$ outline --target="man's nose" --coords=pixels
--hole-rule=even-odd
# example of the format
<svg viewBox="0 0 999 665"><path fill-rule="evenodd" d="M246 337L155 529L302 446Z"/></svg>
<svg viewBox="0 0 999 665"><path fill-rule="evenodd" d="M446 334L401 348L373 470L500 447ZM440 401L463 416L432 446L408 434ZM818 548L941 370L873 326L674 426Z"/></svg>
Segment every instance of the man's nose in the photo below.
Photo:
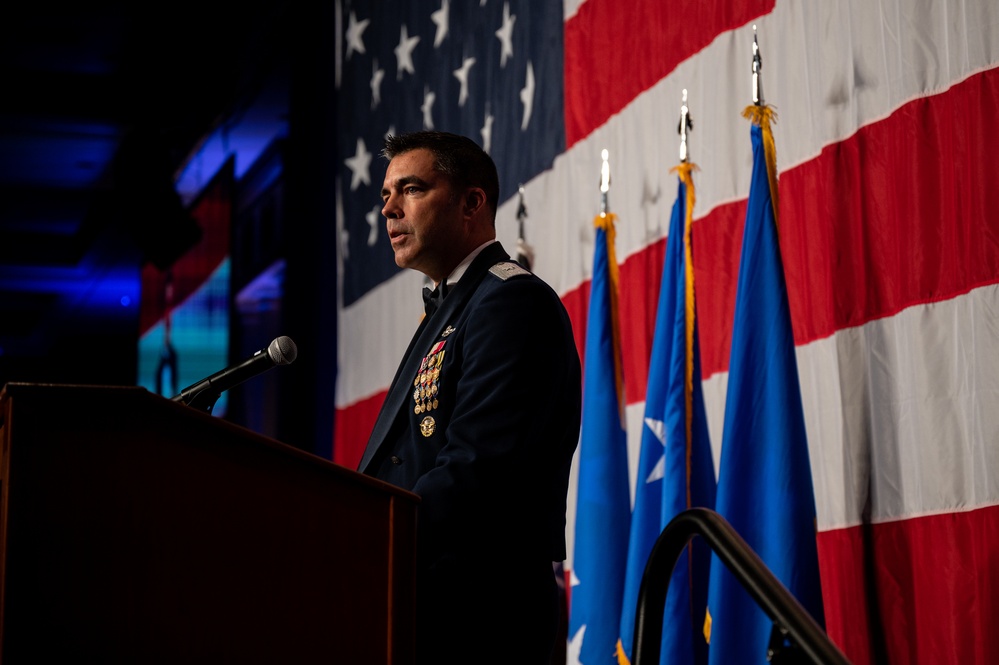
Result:
<svg viewBox="0 0 999 665"><path fill-rule="evenodd" d="M397 198L394 194L390 194L385 200L381 212L384 217L388 219L395 219L401 217L401 210L397 203Z"/></svg>

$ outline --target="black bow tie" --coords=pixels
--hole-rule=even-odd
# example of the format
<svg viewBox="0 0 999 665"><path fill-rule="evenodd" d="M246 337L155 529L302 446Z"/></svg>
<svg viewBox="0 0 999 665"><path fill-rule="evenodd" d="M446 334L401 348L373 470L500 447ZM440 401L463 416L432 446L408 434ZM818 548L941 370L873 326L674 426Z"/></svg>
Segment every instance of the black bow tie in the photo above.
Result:
<svg viewBox="0 0 999 665"><path fill-rule="evenodd" d="M446 282L441 282L437 288L431 289L428 287L423 287L423 298L427 317L431 316L440 306L447 293L447 287Z"/></svg>

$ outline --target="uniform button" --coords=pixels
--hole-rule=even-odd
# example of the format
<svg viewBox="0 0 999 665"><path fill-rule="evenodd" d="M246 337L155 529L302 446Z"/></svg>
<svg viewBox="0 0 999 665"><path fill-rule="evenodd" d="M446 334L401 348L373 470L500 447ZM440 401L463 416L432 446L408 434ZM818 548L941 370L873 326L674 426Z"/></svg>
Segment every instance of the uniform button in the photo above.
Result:
<svg viewBox="0 0 999 665"><path fill-rule="evenodd" d="M402 460L398 457L394 455L390 457L390 461L394 464L399 466L402 462Z"/></svg>

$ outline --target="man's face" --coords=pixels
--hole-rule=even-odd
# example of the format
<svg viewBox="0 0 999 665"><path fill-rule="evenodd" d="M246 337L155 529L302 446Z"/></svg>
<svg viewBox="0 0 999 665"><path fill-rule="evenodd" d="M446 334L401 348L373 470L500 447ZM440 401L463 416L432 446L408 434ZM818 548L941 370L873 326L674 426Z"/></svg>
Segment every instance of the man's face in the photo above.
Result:
<svg viewBox="0 0 999 665"><path fill-rule="evenodd" d="M461 198L453 189L448 179L433 168L434 158L429 150L417 149L395 156L389 163L382 190L383 207L382 213L386 218L386 226L397 266L418 270L437 282L445 278L464 256L462 240L467 233L463 219Z"/></svg>

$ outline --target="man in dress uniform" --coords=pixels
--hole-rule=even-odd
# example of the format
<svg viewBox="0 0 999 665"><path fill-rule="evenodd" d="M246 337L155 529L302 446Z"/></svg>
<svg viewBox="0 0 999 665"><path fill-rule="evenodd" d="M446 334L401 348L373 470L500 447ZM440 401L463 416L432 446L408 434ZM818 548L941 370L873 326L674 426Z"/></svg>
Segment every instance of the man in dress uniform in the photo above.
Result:
<svg viewBox="0 0 999 665"><path fill-rule="evenodd" d="M552 562L565 558L564 528L569 467L579 434L581 389L580 364L567 314L555 291L511 259L494 237L499 190L498 177L493 160L469 138L438 132L420 132L387 138L383 154L390 160L382 188L383 212L397 265L424 273L435 285L434 290L424 289L428 308L400 364L359 465L360 471L419 494L417 573L417 660L421 663L548 663L556 637L559 610Z"/></svg>

